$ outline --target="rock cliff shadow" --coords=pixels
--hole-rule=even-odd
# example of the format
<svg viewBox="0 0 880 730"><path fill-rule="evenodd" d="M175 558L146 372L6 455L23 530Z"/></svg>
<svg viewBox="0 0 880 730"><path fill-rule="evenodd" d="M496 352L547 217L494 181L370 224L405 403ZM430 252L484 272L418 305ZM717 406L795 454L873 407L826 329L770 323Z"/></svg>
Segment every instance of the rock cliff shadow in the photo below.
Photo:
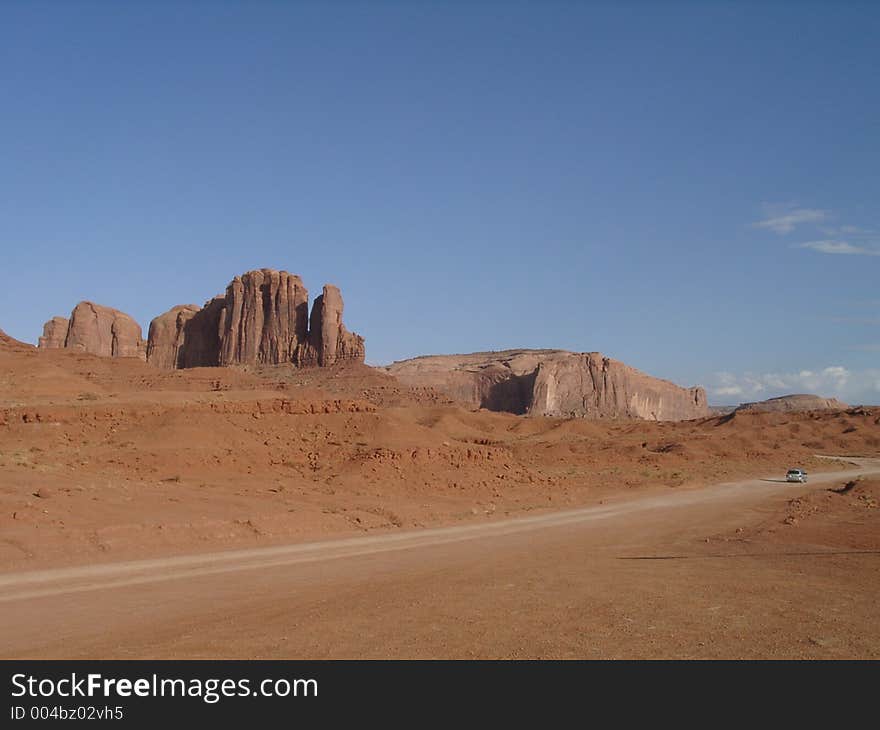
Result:
<svg viewBox="0 0 880 730"><path fill-rule="evenodd" d="M492 411L512 413L518 415L524 415L530 406L532 401L534 385L537 375L537 370L523 375L514 375L491 385L480 406Z"/></svg>
<svg viewBox="0 0 880 730"><path fill-rule="evenodd" d="M218 297L209 302L183 325L184 340L183 345L177 352L177 368L206 367L214 367L220 365L220 335L219 330L221 313L224 307L224 300Z"/></svg>

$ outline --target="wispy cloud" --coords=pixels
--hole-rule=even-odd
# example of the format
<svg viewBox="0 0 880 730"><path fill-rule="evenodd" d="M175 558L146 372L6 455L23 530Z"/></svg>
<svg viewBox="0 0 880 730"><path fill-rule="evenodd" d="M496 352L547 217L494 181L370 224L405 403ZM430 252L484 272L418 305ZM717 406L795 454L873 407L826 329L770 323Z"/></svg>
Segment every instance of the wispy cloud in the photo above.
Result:
<svg viewBox="0 0 880 730"><path fill-rule="evenodd" d="M828 215L826 211L818 209L803 208L790 204L763 204L765 218L752 225L757 228L768 229L780 235L790 234L797 226L812 223L818 223L826 219Z"/></svg>
<svg viewBox="0 0 880 730"><path fill-rule="evenodd" d="M832 240L819 240L796 244L792 247L808 249L824 254L839 255L849 255L880 256L880 249L869 247L862 245L857 245L841 240Z"/></svg>
<svg viewBox="0 0 880 730"><path fill-rule="evenodd" d="M840 365L833 365L817 370L803 370L791 373L747 373L737 374L726 372L716 373L707 387L715 402L758 400L795 393L812 393L827 397L835 397L850 403L880 404L880 370L874 369L855 371Z"/></svg>
<svg viewBox="0 0 880 730"><path fill-rule="evenodd" d="M843 225L839 226L824 226L820 228L821 232L826 236L833 238L845 237L858 239L875 237L877 234L877 230L850 225Z"/></svg>
<svg viewBox="0 0 880 730"><path fill-rule="evenodd" d="M769 230L779 235L787 235L800 226L806 226L826 238L793 244L792 248L806 249L829 255L870 256L880 256L880 238L875 230L849 224L833 226L820 224L833 216L826 210L801 207L795 204L776 204L763 203L764 218L752 224L756 228Z"/></svg>

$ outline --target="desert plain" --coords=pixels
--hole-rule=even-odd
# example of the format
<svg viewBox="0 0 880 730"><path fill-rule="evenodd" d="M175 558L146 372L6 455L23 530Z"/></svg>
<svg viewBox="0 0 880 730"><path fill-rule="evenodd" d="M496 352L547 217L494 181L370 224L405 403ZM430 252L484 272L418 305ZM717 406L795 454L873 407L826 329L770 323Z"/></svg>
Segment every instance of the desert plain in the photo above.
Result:
<svg viewBox="0 0 880 730"><path fill-rule="evenodd" d="M675 421L523 415L478 408L430 386L406 384L386 370L347 359L321 368L282 364L160 369L136 357L105 357L69 349L38 349L2 336L0 360L0 657L47 658L880 658L880 407L768 412L752 409ZM786 484L784 474L795 465L811 476L806 484Z"/></svg>

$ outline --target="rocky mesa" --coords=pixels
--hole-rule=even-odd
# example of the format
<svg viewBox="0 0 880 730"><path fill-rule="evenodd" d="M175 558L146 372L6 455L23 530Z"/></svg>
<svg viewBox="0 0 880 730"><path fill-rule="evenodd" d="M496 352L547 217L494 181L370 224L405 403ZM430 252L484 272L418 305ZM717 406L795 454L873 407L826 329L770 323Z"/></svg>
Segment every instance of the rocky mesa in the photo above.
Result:
<svg viewBox="0 0 880 730"><path fill-rule="evenodd" d="M662 379L655 378L597 352L577 353L559 350L528 350L524 349L463 355L427 356L393 363L384 369L407 385L433 387L462 402L489 410L531 415L590 418L636 418L660 421L701 418L710 415L705 392L700 387L684 388Z"/></svg>
<svg viewBox="0 0 880 730"><path fill-rule="evenodd" d="M762 401L742 404L735 410L739 411L766 412L798 412L818 410L845 410L849 408L847 404L834 398L825 398L819 395L807 394L793 394L772 398Z"/></svg>

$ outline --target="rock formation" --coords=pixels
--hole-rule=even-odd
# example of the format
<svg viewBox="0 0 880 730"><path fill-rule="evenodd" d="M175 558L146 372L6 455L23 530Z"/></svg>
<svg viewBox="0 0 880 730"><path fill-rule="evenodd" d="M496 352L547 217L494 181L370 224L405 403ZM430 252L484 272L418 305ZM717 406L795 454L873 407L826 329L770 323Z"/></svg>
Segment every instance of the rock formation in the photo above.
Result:
<svg viewBox="0 0 880 730"><path fill-rule="evenodd" d="M365 354L363 338L356 334L348 332L342 323L343 301L339 289L332 285L325 285L322 294L315 299L309 324L309 340L301 347L297 357L299 364L306 365L330 366L339 361L348 360L363 361Z"/></svg>
<svg viewBox="0 0 880 730"><path fill-rule="evenodd" d="M308 293L300 277L283 271L263 269L248 272L234 278L227 288L224 307L219 319L220 350L219 361L221 365L266 363L273 364L295 361L298 347L306 341L308 329Z"/></svg>
<svg viewBox="0 0 880 730"><path fill-rule="evenodd" d="M709 413L705 392L702 388L683 388L668 381L649 376L618 361L604 357L599 353L575 353L557 350L513 350L501 352L446 356L428 356L394 363L385 370L408 385L433 387L465 403L491 410L533 415L592 418L639 418L651 420L680 420L707 417Z"/></svg>
<svg viewBox="0 0 880 730"><path fill-rule="evenodd" d="M308 293L299 276L271 269L259 269L234 277L223 295L218 295L201 307L193 304L178 305L155 318L150 325L146 343L142 338L140 326L129 316L117 310L85 301L75 307L69 320L56 316L44 324L39 343L41 349L66 348L110 357L139 357L162 369L201 367L240 364L246 365L292 363L299 366L329 366L341 361L364 362L364 338L347 330L342 322L343 300L338 287L326 285L321 296L317 297L309 318Z"/></svg>
<svg viewBox="0 0 880 730"><path fill-rule="evenodd" d="M755 402L742 404L735 410L740 411L795 412L818 410L846 410L850 406L834 398L824 398L818 395L806 394L793 394Z"/></svg>
<svg viewBox="0 0 880 730"><path fill-rule="evenodd" d="M166 369L219 366L220 353L220 324L226 301L225 297L219 296L207 302L203 308L193 304L175 306L167 312L157 317L151 322L148 334L147 361L155 366Z"/></svg>
<svg viewBox="0 0 880 730"><path fill-rule="evenodd" d="M63 348L65 344L69 322L67 318L56 316L45 323L43 327L43 334L38 341L38 347L45 349L56 349Z"/></svg>
<svg viewBox="0 0 880 730"><path fill-rule="evenodd" d="M44 349L61 347L102 356L115 357L132 357L142 359L146 357L145 346L140 325L128 315L115 309L84 300L75 306L68 321L61 317L55 317L44 325L44 335L39 340L39 347ZM62 342L61 333L64 321L68 323Z"/></svg>
<svg viewBox="0 0 880 730"><path fill-rule="evenodd" d="M149 326L147 350L147 360L158 367L169 369L180 367L185 352L186 332L187 323L202 309L196 305L177 305L167 312L153 319Z"/></svg>
<svg viewBox="0 0 880 730"><path fill-rule="evenodd" d="M292 363L299 366L329 366L343 360L364 361L364 338L347 331L342 322L343 302L338 287L327 285L314 303L310 320L308 310L308 293L300 277L284 271L261 269L236 276L228 286L225 294L214 298L201 309L193 305L180 305L154 319L150 326L147 353L148 362L162 368L174 368L242 364L246 365Z"/></svg>

